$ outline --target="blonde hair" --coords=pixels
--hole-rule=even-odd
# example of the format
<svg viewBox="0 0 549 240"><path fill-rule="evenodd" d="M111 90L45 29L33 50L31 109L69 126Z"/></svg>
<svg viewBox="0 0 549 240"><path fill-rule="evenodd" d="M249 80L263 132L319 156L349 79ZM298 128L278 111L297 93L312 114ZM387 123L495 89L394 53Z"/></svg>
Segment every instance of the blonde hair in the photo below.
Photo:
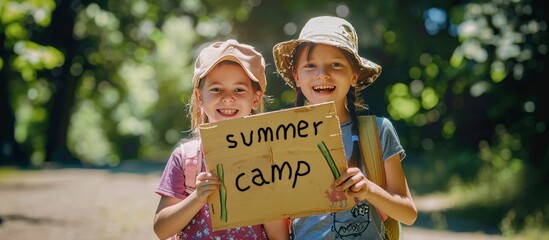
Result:
<svg viewBox="0 0 549 240"><path fill-rule="evenodd" d="M208 118L202 110L198 101L193 93L190 98L190 99L187 105L187 109L188 115L191 120L191 129L192 137L195 138L199 137L198 126L204 123L209 123ZM259 100L258 107L256 110L252 110L251 115L255 114L265 112L265 104L270 98L263 93L262 97ZM261 88L259 84L248 77L252 84L254 91L261 91ZM218 63L216 67L222 64L231 64L239 66L241 65L237 63L232 61L225 60ZM198 90L202 88L203 84L203 78L199 80L198 87L194 88L194 90Z"/></svg>

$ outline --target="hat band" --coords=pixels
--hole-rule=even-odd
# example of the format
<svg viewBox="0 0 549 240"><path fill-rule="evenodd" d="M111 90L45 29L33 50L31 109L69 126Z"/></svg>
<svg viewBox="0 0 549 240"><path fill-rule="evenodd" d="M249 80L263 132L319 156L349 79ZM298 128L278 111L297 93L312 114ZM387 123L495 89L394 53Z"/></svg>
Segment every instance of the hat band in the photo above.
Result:
<svg viewBox="0 0 549 240"><path fill-rule="evenodd" d="M323 42L332 42L336 43L335 45L339 46L343 46L351 50L356 51L357 51L357 47L353 43L346 35L342 34L325 33L316 31L318 32L311 32L311 34L304 34L303 36L299 36L301 40L316 42L316 41Z"/></svg>

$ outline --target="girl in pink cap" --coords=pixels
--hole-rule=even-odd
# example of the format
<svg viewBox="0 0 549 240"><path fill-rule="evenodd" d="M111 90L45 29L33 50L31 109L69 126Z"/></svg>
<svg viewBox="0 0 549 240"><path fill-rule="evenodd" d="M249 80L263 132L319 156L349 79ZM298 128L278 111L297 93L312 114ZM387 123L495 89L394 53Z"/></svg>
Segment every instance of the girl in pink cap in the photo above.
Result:
<svg viewBox="0 0 549 240"><path fill-rule="evenodd" d="M266 85L265 72L265 62L263 56L249 45L241 44L234 40L228 40L223 42L216 42L203 49L196 60L194 74L192 81L194 87L193 94L189 103L189 111L191 118L191 126L194 136L192 140L184 142L172 152L156 191L161 196L154 220L154 231L160 239L289 239L287 222L283 220L270 222L264 224L217 231L212 230L211 222L207 200L210 195L219 188L220 184L218 177L206 171L198 131L198 124L208 123L241 117L260 112L264 109L263 102Z"/></svg>
<svg viewBox="0 0 549 240"><path fill-rule="evenodd" d="M336 104L337 115L341 124L342 136L349 167L334 183L336 190L346 191L355 198L356 204L351 210L299 218L291 220L291 234L294 239L385 239L385 235L382 222L385 214L400 222L410 225L414 223L417 217L417 211L407 184L401 162L405 156L405 152L400 143L395 129L387 118L377 117L377 122L386 181L385 189L377 185L367 178L365 168L362 163L359 149L358 128L358 116L360 112L366 111L367 107L360 95L360 91L375 81L382 71L380 66L358 55L357 35L352 25L345 20L337 17L322 16L310 19L303 28L298 39L282 42L274 46L273 51L277 71L291 88L297 90L296 106L302 106L306 104L315 104L332 101Z"/></svg>

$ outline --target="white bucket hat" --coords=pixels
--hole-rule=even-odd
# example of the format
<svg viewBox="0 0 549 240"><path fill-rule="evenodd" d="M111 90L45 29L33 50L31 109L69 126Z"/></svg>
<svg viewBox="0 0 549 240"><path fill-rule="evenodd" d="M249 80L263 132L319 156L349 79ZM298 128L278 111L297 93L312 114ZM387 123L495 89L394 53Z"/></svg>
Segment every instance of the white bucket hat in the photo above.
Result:
<svg viewBox="0 0 549 240"><path fill-rule="evenodd" d="M360 72L357 84L363 89L375 81L381 73L381 66L364 58L359 56L358 51L358 40L356 32L352 25L347 21L341 18L329 16L319 16L311 19L306 23L301 32L298 39L282 42L275 45L273 49L274 61L278 72L290 87L296 89L295 81L292 74L293 62L293 56L298 45L304 42L309 42L328 45L340 48L350 53L356 60L360 67Z"/></svg>

